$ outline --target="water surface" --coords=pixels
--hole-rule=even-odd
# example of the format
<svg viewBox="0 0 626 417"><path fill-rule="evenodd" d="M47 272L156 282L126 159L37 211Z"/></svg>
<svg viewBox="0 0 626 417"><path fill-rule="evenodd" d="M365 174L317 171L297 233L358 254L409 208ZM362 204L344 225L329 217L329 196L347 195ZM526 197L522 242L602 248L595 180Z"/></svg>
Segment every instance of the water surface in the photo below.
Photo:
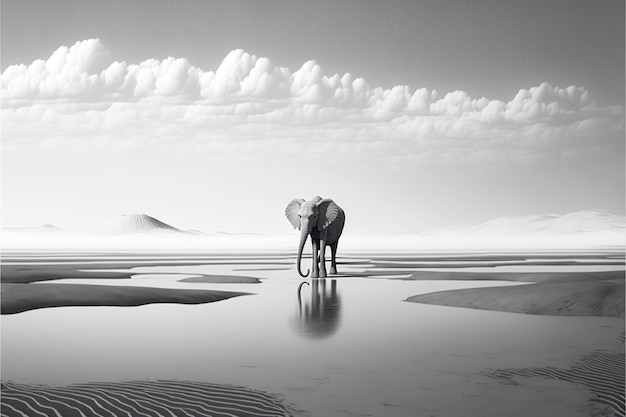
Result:
<svg viewBox="0 0 626 417"><path fill-rule="evenodd" d="M622 319L536 316L414 304L402 301L411 295L451 289L521 284L493 281L409 281L346 276L318 281L302 288L302 300L298 302L299 279L293 268L282 270L271 269L272 262L252 260L226 264L143 266L131 269L135 274L131 280L88 280L100 284L213 289L249 292L255 294L202 305L155 304L137 307L64 307L31 311L2 317L2 379L18 382L57 384L92 381L157 380L177 379L241 385L276 393L305 414L316 416L500 415L506 407L508 415L584 415L590 394L582 387L562 382L538 381L523 391L488 376L487 372L502 368L563 367L591 350L614 349L622 342L615 339L623 327ZM242 267L263 281L259 284L220 284L184 283L177 280L202 273L239 275Z"/></svg>

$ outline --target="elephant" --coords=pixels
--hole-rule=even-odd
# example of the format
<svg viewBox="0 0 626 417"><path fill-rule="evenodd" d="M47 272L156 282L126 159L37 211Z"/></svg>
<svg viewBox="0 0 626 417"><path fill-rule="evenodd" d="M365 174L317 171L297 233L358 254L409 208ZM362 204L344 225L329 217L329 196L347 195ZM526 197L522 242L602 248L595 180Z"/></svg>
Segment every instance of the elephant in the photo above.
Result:
<svg viewBox="0 0 626 417"><path fill-rule="evenodd" d="M300 229L300 240L297 261L297 270L300 276L307 277L311 271L311 278L325 278L327 274L325 262L325 251L328 244L331 249L331 259L330 274L337 274L336 261L336 254L339 239L342 233L345 222L345 212L332 200L317 196L308 201L301 199L294 199L286 206L285 215L295 229ZM309 235L311 236L312 246L312 269L303 274L301 268L301 262L303 249Z"/></svg>
<svg viewBox="0 0 626 417"><path fill-rule="evenodd" d="M329 337L338 330L340 324L341 314L341 299L338 291L336 279L330 280L330 289L327 288L326 280L312 280L312 285L305 281L301 282L297 289L298 303L297 317L292 322L298 332L308 337L317 339ZM310 298L303 303L301 292L304 285L311 285Z"/></svg>

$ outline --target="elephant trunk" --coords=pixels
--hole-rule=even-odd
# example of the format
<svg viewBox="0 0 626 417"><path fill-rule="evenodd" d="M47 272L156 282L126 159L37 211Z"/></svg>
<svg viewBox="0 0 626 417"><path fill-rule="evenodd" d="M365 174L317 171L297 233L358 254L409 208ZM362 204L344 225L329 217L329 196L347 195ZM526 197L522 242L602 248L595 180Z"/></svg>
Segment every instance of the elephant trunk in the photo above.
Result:
<svg viewBox="0 0 626 417"><path fill-rule="evenodd" d="M309 276L310 270L307 270L306 274L303 274L301 270L301 261L303 249L308 235L308 224L303 222L301 225L301 235L300 239L298 255L297 260L297 270L300 276L305 278Z"/></svg>
<svg viewBox="0 0 626 417"><path fill-rule="evenodd" d="M302 281L304 282L301 282L298 288L298 306L301 311L301 301L302 303L301 296L301 290L304 285L308 285L310 284L306 281Z"/></svg>

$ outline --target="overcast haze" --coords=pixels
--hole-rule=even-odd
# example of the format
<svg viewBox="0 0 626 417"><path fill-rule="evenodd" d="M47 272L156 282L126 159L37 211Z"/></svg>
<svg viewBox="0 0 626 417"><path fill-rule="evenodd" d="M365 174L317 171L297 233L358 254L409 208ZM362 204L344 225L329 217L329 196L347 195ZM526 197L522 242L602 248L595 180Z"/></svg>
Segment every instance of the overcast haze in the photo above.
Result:
<svg viewBox="0 0 626 417"><path fill-rule="evenodd" d="M122 213L146 213L179 228L238 232L287 233L292 229L282 212L292 197L332 196L347 212L346 233L414 231L505 216L566 212L598 208L624 214L624 1L426 1L261 1L239 2L193 1L2 1L2 220L4 226L34 226L49 222L63 228L91 229Z"/></svg>

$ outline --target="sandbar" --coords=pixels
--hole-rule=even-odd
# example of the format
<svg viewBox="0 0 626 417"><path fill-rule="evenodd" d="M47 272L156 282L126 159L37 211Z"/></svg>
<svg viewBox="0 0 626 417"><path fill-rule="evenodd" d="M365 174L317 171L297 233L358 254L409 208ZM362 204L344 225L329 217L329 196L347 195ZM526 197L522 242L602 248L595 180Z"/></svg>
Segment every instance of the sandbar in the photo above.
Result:
<svg viewBox="0 0 626 417"><path fill-rule="evenodd" d="M215 275L201 275L203 276L192 277L181 279L180 278L179 282L195 283L243 283L248 284L259 283L261 282L258 278L246 276Z"/></svg>
<svg viewBox="0 0 626 417"><path fill-rule="evenodd" d="M249 293L191 289L170 289L139 286L128 286L63 283L46 283L46 281L69 279L130 279L138 274L130 269L120 271L120 267L136 267L138 262L93 263L79 260L68 263L58 262L43 263L33 262L17 264L2 265L1 276L1 314L13 314L40 308L68 306L135 306L158 303L198 304L218 301ZM258 278L241 276L203 275L201 276L181 279L182 282L205 283L260 283ZM164 263L158 259L153 261L157 265ZM139 264L143 266L145 261L141 260ZM104 269L91 269L97 267Z"/></svg>
<svg viewBox="0 0 626 417"><path fill-rule="evenodd" d="M129 272L98 270L80 270L81 265L76 266L62 265L42 265L30 264L28 265L3 265L1 269L1 280L3 284L10 283L23 283L23 284L41 281L45 281L72 278L83 278L130 279L133 274Z"/></svg>
<svg viewBox="0 0 626 417"><path fill-rule="evenodd" d="M466 289L436 292L411 296L405 300L410 302L518 313L563 316L593 316L612 317L624 319L624 306L625 288L624 271L585 273L487 273L419 272L412 274L410 279L473 280L500 280L532 283L528 285Z"/></svg>
<svg viewBox="0 0 626 417"><path fill-rule="evenodd" d="M50 283L30 284L2 283L1 288L1 314L13 314L41 308L69 306L137 306L156 303L198 304L219 301L238 296L249 295L249 293L224 291L206 290L169 289L149 287L116 286L79 284L54 284Z"/></svg>

